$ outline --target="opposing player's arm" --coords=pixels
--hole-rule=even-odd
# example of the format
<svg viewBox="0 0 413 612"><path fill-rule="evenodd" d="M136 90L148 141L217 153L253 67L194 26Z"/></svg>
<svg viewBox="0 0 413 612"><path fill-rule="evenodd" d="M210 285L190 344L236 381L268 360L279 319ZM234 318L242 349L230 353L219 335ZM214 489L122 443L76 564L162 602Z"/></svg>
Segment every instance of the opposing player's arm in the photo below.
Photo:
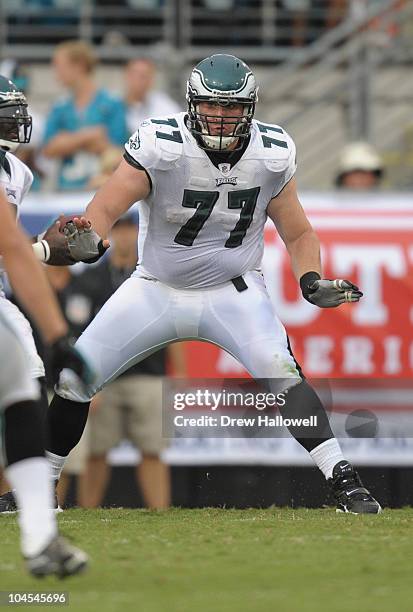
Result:
<svg viewBox="0 0 413 612"><path fill-rule="evenodd" d="M271 200L267 208L267 213L275 225L280 236L285 244L291 259L293 271L298 281L306 273L310 271L316 272L321 276L320 246L318 238L306 216L298 198L295 178L293 177L276 197Z"/></svg>

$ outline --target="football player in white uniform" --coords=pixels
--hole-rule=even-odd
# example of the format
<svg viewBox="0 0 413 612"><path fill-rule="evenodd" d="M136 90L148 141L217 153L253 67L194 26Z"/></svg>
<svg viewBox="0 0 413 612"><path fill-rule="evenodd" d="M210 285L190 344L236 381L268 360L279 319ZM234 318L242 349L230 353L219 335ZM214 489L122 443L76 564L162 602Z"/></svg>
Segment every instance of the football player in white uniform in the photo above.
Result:
<svg viewBox="0 0 413 612"><path fill-rule="evenodd" d="M23 93L19 91L13 82L7 78L0 75L0 185L9 203L16 219L20 216L21 205L32 184L33 176L28 167L13 154L20 144L30 142L32 117L28 114L27 102ZM30 324L17 306L7 299L4 292L2 263L0 258L0 311L12 321L23 345L29 361L32 378L38 379L41 389L41 401L45 412L48 404L46 395L45 372L43 362L36 349ZM58 264L62 258L62 254L69 256L65 238L58 240L54 231L56 246L52 253L47 241L33 239L33 248L35 257L41 261L48 261L52 264Z"/></svg>
<svg viewBox="0 0 413 612"><path fill-rule="evenodd" d="M56 525L52 518L41 519L45 498L49 508L56 505L55 500L51 503L46 493L50 478L46 483L41 480L43 471L47 471L48 464L37 461L44 454L45 436L38 434L45 419L48 405L44 367L35 345L30 324L20 310L5 296L3 282L3 263L0 256L0 318L5 336L1 341L0 368L0 422L2 415L5 425L4 430L6 473L15 490L2 496L0 506L1 512L12 512L22 507L21 518L23 541L23 550L26 556L31 557L39 551L38 543L44 548L46 539L56 532ZM26 98L11 80L0 75L0 187L2 200L8 201L9 212L15 223L19 216L21 204L31 185L33 178L29 168L12 153L20 144L30 142L32 117L28 114ZM57 373L65 364L86 376L87 372L82 373L81 359L71 346L66 335L51 349ZM42 558L46 565L37 566L36 572L72 571L69 566L70 557L57 540ZM54 263L69 255L64 236L60 237L54 232L56 246L53 255L46 240L41 240L33 244L33 251L37 259ZM22 350L26 361L23 379L31 377L32 383L23 384L14 369L19 362ZM36 284L35 278L22 271L25 280L19 282L28 284L27 291ZM59 554L68 560L68 570L62 569L56 562ZM1 231L6 245L6 233L7 217L1 214ZM37 487L37 478L39 491L33 501L33 490ZM53 321L50 322L49 337L53 335ZM27 458L36 458L33 469ZM38 288L37 299L41 300L42 290ZM31 505L35 509L33 515L27 512ZM22 239L22 250L25 246L26 238ZM33 528L37 534L36 538L32 537ZM17 286L16 292L24 290ZM48 311L45 304L45 318ZM29 302L29 308L35 306ZM26 406L30 402L30 411ZM63 324L67 334L67 326Z"/></svg>
<svg viewBox="0 0 413 612"><path fill-rule="evenodd" d="M65 539L59 536L55 514L52 509L53 493L49 470L49 464L45 456L44 416L39 405L39 386L33 378L30 357L15 321L12 310L0 308L0 413L4 444L2 451L5 461L7 478L14 488L14 492L20 512L21 546L28 570L37 577L55 573L61 577L77 573L87 566L87 557L85 553L69 544ZM0 187L0 251L11 282L17 295L36 321L46 343L50 346L52 362L56 377L63 363L71 362L69 367L80 376L82 383L91 380L87 365L80 354L67 343L68 328L47 280L36 259L25 236L18 228L4 193Z"/></svg>
<svg viewBox="0 0 413 612"><path fill-rule="evenodd" d="M74 260L98 256L113 224L134 202L141 200L140 219L139 264L135 272L108 301L77 342L98 372L98 381L86 391L78 385L69 371L64 369L48 414L51 439L49 453L54 475L58 479L66 457L79 440L86 422L90 400L97 391L131 365L171 342L186 339L202 339L219 345L236 357L254 377L268 380L271 390L288 391L286 404L281 410L284 417L317 415L317 426L310 431L290 426L290 432L308 451L331 485L340 511L359 513L378 513L381 507L363 486L353 467L344 459L320 400L303 376L290 350L286 333L271 304L260 269L264 243L264 226L268 217L273 221L290 255L293 270L306 299L320 307L334 307L346 302L357 302L363 294L349 281L322 279L318 239L308 221L298 200L295 181L296 159L294 142L282 127L254 120L257 91L255 77L246 64L234 56L221 54L209 57L199 63L190 75L187 92L188 111L171 116L150 118L142 123L126 144L124 158L112 176L91 201L84 216L64 225L71 255Z"/></svg>

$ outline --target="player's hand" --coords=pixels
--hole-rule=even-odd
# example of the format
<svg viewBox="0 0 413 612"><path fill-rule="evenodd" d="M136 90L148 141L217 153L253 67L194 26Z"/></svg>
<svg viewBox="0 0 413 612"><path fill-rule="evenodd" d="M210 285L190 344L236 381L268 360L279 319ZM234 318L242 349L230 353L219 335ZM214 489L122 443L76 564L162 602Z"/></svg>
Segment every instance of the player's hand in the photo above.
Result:
<svg viewBox="0 0 413 612"><path fill-rule="evenodd" d="M110 245L109 240L103 240L93 229L90 222L84 217L74 217L72 220L67 221L61 230L66 237L70 254L75 261L81 261L85 263L93 263L102 257Z"/></svg>
<svg viewBox="0 0 413 612"><path fill-rule="evenodd" d="M35 238L35 241L40 240L46 240L49 246L50 252L50 256L47 263L51 265L70 265L74 263L73 259L71 257L66 237L60 230L61 226L67 218L62 213L57 220L56 220L49 226L45 232Z"/></svg>
<svg viewBox="0 0 413 612"><path fill-rule="evenodd" d="M58 383L59 374L63 368L67 368L73 371L80 378L84 385L88 385L92 383L94 379L94 372L87 362L77 349L73 345L68 335L60 337L49 346L49 351L52 373L53 384Z"/></svg>
<svg viewBox="0 0 413 612"><path fill-rule="evenodd" d="M304 298L311 303L321 308L331 308L336 307L344 303L358 302L363 295L357 286L347 280L337 279L333 280L323 279L311 280L308 284L300 282L301 287Z"/></svg>

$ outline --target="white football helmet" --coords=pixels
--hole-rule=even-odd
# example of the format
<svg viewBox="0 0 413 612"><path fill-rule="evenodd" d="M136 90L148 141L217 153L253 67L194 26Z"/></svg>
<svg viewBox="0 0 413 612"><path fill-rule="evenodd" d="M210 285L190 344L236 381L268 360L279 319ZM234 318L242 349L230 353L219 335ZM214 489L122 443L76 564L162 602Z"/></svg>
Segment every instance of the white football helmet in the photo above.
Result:
<svg viewBox="0 0 413 612"><path fill-rule="evenodd" d="M237 140L237 146L233 150L241 148L249 134L257 100L258 89L254 75L247 65L241 60L234 56L225 54L215 54L201 61L193 70L187 83L188 121L188 127L201 147L208 150L219 151L225 150ZM234 116L216 117L199 112L199 103L204 101L213 102L225 107L232 103L238 103L244 105L244 113L240 116ZM221 129L219 134L211 134L211 118L216 131L217 122L221 121ZM228 135L228 125L234 125L232 130Z"/></svg>

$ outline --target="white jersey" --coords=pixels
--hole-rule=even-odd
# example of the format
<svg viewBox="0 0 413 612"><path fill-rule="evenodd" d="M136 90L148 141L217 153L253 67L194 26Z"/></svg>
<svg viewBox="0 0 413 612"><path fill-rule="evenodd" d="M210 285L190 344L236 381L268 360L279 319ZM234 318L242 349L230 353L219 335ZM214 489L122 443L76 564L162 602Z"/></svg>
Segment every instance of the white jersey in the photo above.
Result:
<svg viewBox="0 0 413 612"><path fill-rule="evenodd" d="M135 162L146 170L152 182L152 188L147 200L140 203L139 257L141 270L174 288L206 288L226 282L249 271L259 269L264 249L264 227L267 217L266 209L271 199L279 194L296 171L295 146L290 136L279 126L253 121L250 141L240 160L233 166L222 162L217 169L184 124L185 112L170 116L145 120L125 145L131 163Z"/></svg>
<svg viewBox="0 0 413 612"><path fill-rule="evenodd" d="M44 366L35 346L31 327L28 321L20 311L17 306L5 298L3 288L2 277L4 273L0 256L0 318L6 319L10 327L18 337L24 351L31 378L38 378L45 375ZM5 159L3 165L0 169L0 186L3 190L9 203L15 207L16 211L16 218L20 217L20 208L24 198L28 191L33 181L33 175L26 165L11 153L6 153Z"/></svg>
<svg viewBox="0 0 413 612"><path fill-rule="evenodd" d="M9 203L15 207L16 215L17 220L20 215L20 208L23 200L31 186L33 179L32 173L28 167L13 154L6 152L3 166L0 166L0 186L3 190ZM3 290L2 276L4 272L0 256L0 296Z"/></svg>
<svg viewBox="0 0 413 612"><path fill-rule="evenodd" d="M17 219L20 213L20 207L24 198L32 185L33 179L32 173L28 167L12 153L7 152L5 155L5 160L8 172L5 168L0 167L0 185L5 193L7 199L17 210Z"/></svg>

